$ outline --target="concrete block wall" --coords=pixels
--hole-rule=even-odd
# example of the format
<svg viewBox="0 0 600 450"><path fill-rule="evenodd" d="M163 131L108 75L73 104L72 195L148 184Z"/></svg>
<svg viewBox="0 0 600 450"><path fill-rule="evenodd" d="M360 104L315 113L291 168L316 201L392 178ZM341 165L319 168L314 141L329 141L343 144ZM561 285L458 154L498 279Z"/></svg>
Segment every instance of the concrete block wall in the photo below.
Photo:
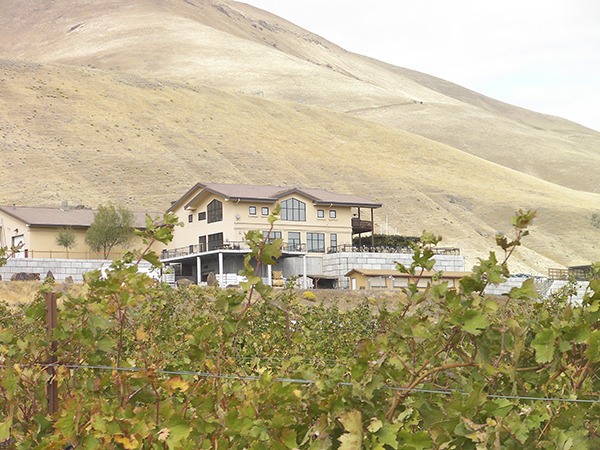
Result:
<svg viewBox="0 0 600 450"><path fill-rule="evenodd" d="M576 287L576 294L572 298L573 303L577 304L581 304L585 292L589 286L589 281L578 281ZM561 289L567 285L568 281L564 280L554 280L552 284L547 293L548 296L559 291Z"/></svg>
<svg viewBox="0 0 600 450"><path fill-rule="evenodd" d="M349 288L349 279L344 275L354 268L367 269L375 269L396 270L396 261L408 266L413 262L412 254L396 253L364 253L342 252L340 253L328 254L323 256L323 261L322 274L337 277L339 281L339 287L344 288ZM449 272L464 271L464 257L460 255L436 255L434 269Z"/></svg>
<svg viewBox="0 0 600 450"><path fill-rule="evenodd" d="M44 279L48 271L51 271L57 281L64 281L68 276L72 277L74 282L82 282L84 273L100 268L104 265L108 265L113 261L101 260L86 260L64 259L28 258L10 258L6 266L0 268L0 275L3 281L9 281L13 274L21 272L30 273L39 273L41 281ZM139 266L150 268L149 263L144 262Z"/></svg>
<svg viewBox="0 0 600 450"><path fill-rule="evenodd" d="M511 277L506 282L496 286L492 285L486 286L485 293L493 295L501 295L509 293L510 290L515 287L521 287L526 278L520 277ZM581 281L577 283L576 290L576 294L572 297L572 301L576 304L580 304L582 302L584 294L590 283L586 281ZM542 293L544 297L548 297L563 288L568 282L564 280L554 280L552 281L548 280L550 285L547 291Z"/></svg>

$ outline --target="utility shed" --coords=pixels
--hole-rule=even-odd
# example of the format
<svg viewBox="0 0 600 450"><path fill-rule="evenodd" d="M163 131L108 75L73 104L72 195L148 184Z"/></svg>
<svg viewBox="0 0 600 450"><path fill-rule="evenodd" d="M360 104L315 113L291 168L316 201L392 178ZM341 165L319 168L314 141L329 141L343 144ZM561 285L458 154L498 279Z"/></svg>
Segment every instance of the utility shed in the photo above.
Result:
<svg viewBox="0 0 600 450"><path fill-rule="evenodd" d="M350 278L350 286L352 290L367 289L385 289L392 290L407 287L409 283L417 283L418 289L425 289L427 285L432 284L433 278L438 272L424 272L419 276L413 276L409 274L402 273L396 270L376 269L355 269L349 271L345 276ZM448 287L453 288L458 287L459 280L470 273L467 272L441 272L438 283L448 282Z"/></svg>

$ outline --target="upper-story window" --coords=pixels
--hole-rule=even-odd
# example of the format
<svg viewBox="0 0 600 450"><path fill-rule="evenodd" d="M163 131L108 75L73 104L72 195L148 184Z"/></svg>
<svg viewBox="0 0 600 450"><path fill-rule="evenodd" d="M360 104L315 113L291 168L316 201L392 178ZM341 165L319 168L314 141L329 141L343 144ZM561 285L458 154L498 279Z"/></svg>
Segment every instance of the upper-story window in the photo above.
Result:
<svg viewBox="0 0 600 450"><path fill-rule="evenodd" d="M266 216L270 215L269 214L269 208L267 207L262 207L261 210L261 215Z"/></svg>
<svg viewBox="0 0 600 450"><path fill-rule="evenodd" d="M329 210L329 216L331 219L335 219L337 216L336 210Z"/></svg>
<svg viewBox="0 0 600 450"><path fill-rule="evenodd" d="M206 220L206 213L204 210L203 212L199 212L198 215L198 221Z"/></svg>
<svg viewBox="0 0 600 450"><path fill-rule="evenodd" d="M207 222L209 223L221 221L223 220L223 205L221 201L215 199L207 205Z"/></svg>
<svg viewBox="0 0 600 450"><path fill-rule="evenodd" d="M193 222L193 214L189 214L188 217L188 222L191 223Z"/></svg>
<svg viewBox="0 0 600 450"><path fill-rule="evenodd" d="M255 216L257 213L257 207L255 206L249 206L248 214L252 216Z"/></svg>
<svg viewBox="0 0 600 450"><path fill-rule="evenodd" d="M320 209L318 209L317 212L317 218L323 218L325 217L324 210Z"/></svg>
<svg viewBox="0 0 600 450"><path fill-rule="evenodd" d="M303 202L294 198L291 198L281 202L281 220L290 221L306 221L306 204Z"/></svg>

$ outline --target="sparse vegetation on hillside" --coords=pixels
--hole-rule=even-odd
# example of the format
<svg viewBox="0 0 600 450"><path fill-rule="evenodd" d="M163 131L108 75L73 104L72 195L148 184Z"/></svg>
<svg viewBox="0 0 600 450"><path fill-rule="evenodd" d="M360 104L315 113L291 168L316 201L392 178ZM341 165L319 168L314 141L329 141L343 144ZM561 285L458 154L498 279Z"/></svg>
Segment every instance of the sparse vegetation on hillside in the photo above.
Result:
<svg viewBox="0 0 600 450"><path fill-rule="evenodd" d="M382 201L397 232L416 236L425 228L444 234L449 246L462 246L469 268L485 248L485 236L493 236L515 205L542 211L537 237L516 255L524 271L543 272L550 266L589 262L600 253L589 215L600 203L598 172L600 134L564 120L513 107L428 75L384 64L343 50L324 39L272 15L240 3L175 0L161 3L145 0L123 5L103 0L73 8L71 1L61 0L43 4L7 0L0 3L0 72L0 133L3 158L0 167L5 189L0 195L0 204L53 205L65 199L94 206L111 200L134 208L164 209L195 181L263 183L315 187L367 196Z"/></svg>

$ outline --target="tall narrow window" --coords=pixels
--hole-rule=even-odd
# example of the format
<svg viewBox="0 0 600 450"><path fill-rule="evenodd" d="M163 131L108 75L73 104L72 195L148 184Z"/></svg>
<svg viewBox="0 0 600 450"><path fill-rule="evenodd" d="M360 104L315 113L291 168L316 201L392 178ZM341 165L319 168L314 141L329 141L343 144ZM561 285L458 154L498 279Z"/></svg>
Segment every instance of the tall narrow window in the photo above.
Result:
<svg viewBox="0 0 600 450"><path fill-rule="evenodd" d="M307 235L307 250L310 252L321 252L321 253L325 252L325 233L312 233L308 232Z"/></svg>
<svg viewBox="0 0 600 450"><path fill-rule="evenodd" d="M301 249L301 233L299 232L288 232L288 243L287 247L288 251L300 251Z"/></svg>
<svg viewBox="0 0 600 450"><path fill-rule="evenodd" d="M204 236L199 236L199 251L201 252L205 252L207 248L207 239L206 235L202 235Z"/></svg>
<svg viewBox="0 0 600 450"><path fill-rule="evenodd" d="M207 205L207 223L211 223L221 221L223 220L223 205L221 201L216 199L212 201Z"/></svg>
<svg viewBox="0 0 600 450"><path fill-rule="evenodd" d="M337 233L331 233L330 236L330 253L336 253L337 251Z"/></svg>
<svg viewBox="0 0 600 450"><path fill-rule="evenodd" d="M288 221L306 221L306 204L303 202L294 198L292 198L281 202L281 220Z"/></svg>

